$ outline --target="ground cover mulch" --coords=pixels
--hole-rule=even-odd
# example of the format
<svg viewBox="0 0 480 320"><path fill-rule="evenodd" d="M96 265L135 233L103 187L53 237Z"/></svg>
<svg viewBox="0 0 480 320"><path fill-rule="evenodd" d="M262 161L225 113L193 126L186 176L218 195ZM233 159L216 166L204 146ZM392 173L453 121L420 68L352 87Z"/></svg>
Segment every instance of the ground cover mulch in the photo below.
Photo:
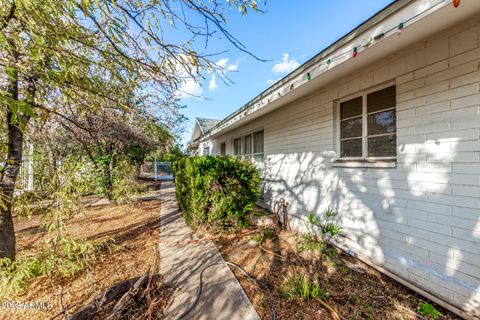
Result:
<svg viewBox="0 0 480 320"><path fill-rule="evenodd" d="M59 319L63 319L65 315L60 313L66 309L70 315L80 309L110 286L118 282L141 276L150 270L150 275L155 273L155 265L159 264L155 251L158 245L160 228L160 199L150 201L137 201L122 205L107 205L88 208L68 221L66 231L70 236L83 237L94 241L110 240L113 244L107 252L100 253L95 261L90 262L87 268L74 276L63 280L43 277L35 279L29 286L28 290L24 295L8 298L8 302L43 302L47 303L52 307L45 310L31 310L23 308L12 310L0 307L0 319ZM47 235L40 227L41 223L40 215L27 219L15 218L15 227L17 239L18 256L27 255L35 251L36 247L43 243ZM167 304L170 297L169 289L164 287L160 277L156 276L151 278L149 291L155 306L151 312L154 319L161 318L163 306ZM146 309L145 301L134 301L131 313L124 318L129 319L145 319ZM157 190L156 186L148 185Z"/></svg>
<svg viewBox="0 0 480 320"><path fill-rule="evenodd" d="M432 319L420 317L417 312L422 301L432 304L442 314L441 319L459 319L455 315L445 310L410 290L399 283L352 257L340 252L330 258L324 254L320 257L319 252L298 252L296 246L301 240L300 236L285 231L280 233L277 240L267 241L262 245L263 249L252 238L261 233L263 227L253 227L253 228L233 233L212 237L215 243L225 260L238 264L257 278L263 288L263 292L233 267L232 270L262 319L272 319L268 300L272 302L278 319L332 319L331 314L322 303L315 301L288 300L282 289L286 282L286 277L295 273L307 274L319 281L321 290L328 296L322 300L344 319Z"/></svg>

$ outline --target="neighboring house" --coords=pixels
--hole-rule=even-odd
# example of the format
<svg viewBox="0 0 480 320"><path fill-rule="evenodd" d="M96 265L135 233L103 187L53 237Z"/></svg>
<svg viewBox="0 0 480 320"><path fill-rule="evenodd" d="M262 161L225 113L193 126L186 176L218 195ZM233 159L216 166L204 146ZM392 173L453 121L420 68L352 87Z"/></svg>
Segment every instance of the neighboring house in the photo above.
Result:
<svg viewBox="0 0 480 320"><path fill-rule="evenodd" d="M214 145L210 139L201 139L202 135L203 135L221 121L217 119L197 118L195 120L195 124L191 139L190 140L187 145L187 150L190 155L206 155L217 154L213 151L215 151L216 145Z"/></svg>
<svg viewBox="0 0 480 320"><path fill-rule="evenodd" d="M25 140L24 139L22 158L22 163L20 167L18 177L17 177L15 193L19 195L25 192L34 190L34 171L33 173L34 165L34 160L33 156L34 148L33 144L27 136ZM2 167L2 163L0 163L0 168Z"/></svg>
<svg viewBox="0 0 480 320"><path fill-rule="evenodd" d="M264 161L264 198L270 209L281 196L291 203L288 209L292 226L301 229L306 215L311 212L321 213L330 207L337 211L345 235L338 241L340 246L398 280L464 317L480 317L480 16L480 0L462 0L457 9L449 0L395 1L394 2L263 92L241 108L202 134L196 141L210 141L215 154L225 153Z"/></svg>

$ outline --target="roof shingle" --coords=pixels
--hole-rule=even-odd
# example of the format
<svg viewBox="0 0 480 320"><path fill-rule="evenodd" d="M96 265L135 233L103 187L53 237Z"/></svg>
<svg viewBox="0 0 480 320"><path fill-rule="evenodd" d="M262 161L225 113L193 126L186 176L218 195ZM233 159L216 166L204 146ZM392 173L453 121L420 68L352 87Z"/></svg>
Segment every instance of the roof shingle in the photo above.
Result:
<svg viewBox="0 0 480 320"><path fill-rule="evenodd" d="M202 133L204 133L220 122L222 120L217 119L199 118L196 119L202 131Z"/></svg>

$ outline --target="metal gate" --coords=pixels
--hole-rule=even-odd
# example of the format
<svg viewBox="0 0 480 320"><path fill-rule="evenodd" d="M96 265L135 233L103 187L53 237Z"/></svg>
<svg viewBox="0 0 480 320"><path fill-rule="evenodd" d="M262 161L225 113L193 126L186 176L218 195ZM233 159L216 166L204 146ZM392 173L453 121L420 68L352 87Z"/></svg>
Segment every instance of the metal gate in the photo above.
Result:
<svg viewBox="0 0 480 320"><path fill-rule="evenodd" d="M154 169L154 179L156 180L165 181L169 181L173 180L173 172L171 162L158 162L155 160L153 165Z"/></svg>

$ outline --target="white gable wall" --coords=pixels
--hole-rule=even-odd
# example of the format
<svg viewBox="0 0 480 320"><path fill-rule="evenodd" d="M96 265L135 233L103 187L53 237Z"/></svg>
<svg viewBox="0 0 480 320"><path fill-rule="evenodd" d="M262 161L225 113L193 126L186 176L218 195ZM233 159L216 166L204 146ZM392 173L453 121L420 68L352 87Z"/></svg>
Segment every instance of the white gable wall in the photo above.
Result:
<svg viewBox="0 0 480 320"><path fill-rule="evenodd" d="M197 150L197 155L201 155L204 156L209 155L213 155L217 154L217 144L215 140L208 139L200 142L199 142ZM205 151L208 146L208 153L205 152Z"/></svg>
<svg viewBox="0 0 480 320"><path fill-rule="evenodd" d="M190 141L193 141L200 137L202 134L203 133L197 121L196 120L194 128Z"/></svg>
<svg viewBox="0 0 480 320"><path fill-rule="evenodd" d="M289 211L295 226L302 229L304 216L311 212L321 213L330 206L337 210L345 233L344 244L354 252L463 310L480 317L480 63L480 17L476 17L378 62L313 94L285 106L217 138L216 143L227 142L227 153L232 154L232 139L263 127L266 164L265 197L270 206L280 197L285 197L291 204ZM392 80L397 84L397 168L342 168L332 166L336 148L336 129L335 100Z"/></svg>

